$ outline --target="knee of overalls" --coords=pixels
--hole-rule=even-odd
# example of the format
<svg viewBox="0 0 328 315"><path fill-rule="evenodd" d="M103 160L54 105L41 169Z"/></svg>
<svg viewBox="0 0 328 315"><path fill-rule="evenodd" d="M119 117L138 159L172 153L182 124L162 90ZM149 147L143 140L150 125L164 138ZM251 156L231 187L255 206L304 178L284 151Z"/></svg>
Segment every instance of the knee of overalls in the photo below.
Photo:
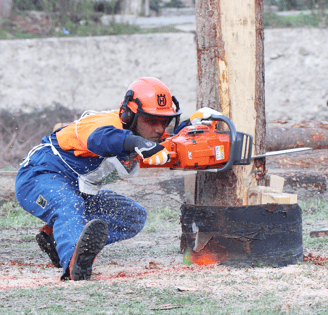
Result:
<svg viewBox="0 0 328 315"><path fill-rule="evenodd" d="M87 197L85 201L85 216L87 220L98 219L96 218L106 221L109 229L109 234L107 244L115 242L133 237L141 231L145 224L147 216L147 210L135 201L129 198L108 190L100 190L97 195Z"/></svg>

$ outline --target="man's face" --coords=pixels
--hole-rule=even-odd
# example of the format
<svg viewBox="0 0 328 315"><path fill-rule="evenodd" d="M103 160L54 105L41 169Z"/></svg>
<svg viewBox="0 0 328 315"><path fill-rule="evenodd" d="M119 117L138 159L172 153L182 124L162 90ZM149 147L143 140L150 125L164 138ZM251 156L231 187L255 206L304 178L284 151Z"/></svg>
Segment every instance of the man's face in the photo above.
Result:
<svg viewBox="0 0 328 315"><path fill-rule="evenodd" d="M136 134L148 140L158 143L164 133L168 123L169 118L154 118L142 116L139 116L137 122L136 130Z"/></svg>

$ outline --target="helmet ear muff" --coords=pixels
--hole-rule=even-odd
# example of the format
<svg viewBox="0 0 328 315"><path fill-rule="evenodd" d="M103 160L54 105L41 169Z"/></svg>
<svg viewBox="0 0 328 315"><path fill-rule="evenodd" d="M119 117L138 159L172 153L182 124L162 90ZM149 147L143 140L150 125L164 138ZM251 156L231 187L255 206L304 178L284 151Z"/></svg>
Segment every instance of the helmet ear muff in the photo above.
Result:
<svg viewBox="0 0 328 315"><path fill-rule="evenodd" d="M135 114L131 111L131 109L126 106L124 108L123 105L122 105L119 116L120 116L120 119L123 124L128 124L132 122Z"/></svg>
<svg viewBox="0 0 328 315"><path fill-rule="evenodd" d="M131 124L133 122L135 114L132 111L127 105L133 98L134 93L133 90L128 90L126 93L126 94L120 109L119 116L122 123L129 126L129 124Z"/></svg>

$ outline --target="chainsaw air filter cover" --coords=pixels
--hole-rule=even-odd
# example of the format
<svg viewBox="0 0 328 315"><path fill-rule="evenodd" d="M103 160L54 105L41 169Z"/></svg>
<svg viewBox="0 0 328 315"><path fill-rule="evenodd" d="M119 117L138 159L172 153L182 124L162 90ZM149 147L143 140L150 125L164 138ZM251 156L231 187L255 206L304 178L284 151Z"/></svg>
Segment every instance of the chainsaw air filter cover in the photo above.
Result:
<svg viewBox="0 0 328 315"><path fill-rule="evenodd" d="M228 134L213 132L207 125L202 125L200 126L189 126L185 128L176 136L169 139L169 148L166 148L171 152L176 152L176 155L171 157L174 164L172 166L176 168L189 169L206 169L222 167L223 163L225 163L229 160L230 144L230 137Z"/></svg>

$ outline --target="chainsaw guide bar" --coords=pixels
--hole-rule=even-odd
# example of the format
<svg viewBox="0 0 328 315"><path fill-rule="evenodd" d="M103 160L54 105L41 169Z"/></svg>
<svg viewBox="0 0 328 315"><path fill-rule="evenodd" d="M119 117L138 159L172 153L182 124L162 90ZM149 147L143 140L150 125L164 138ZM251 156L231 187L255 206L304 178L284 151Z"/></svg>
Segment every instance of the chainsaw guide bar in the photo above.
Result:
<svg viewBox="0 0 328 315"><path fill-rule="evenodd" d="M312 148L310 147L305 147L301 148L297 148L282 150L277 151L273 151L267 152L263 154L257 155L250 157L253 159L267 157L280 155L287 154L295 153L305 151L312 150Z"/></svg>

